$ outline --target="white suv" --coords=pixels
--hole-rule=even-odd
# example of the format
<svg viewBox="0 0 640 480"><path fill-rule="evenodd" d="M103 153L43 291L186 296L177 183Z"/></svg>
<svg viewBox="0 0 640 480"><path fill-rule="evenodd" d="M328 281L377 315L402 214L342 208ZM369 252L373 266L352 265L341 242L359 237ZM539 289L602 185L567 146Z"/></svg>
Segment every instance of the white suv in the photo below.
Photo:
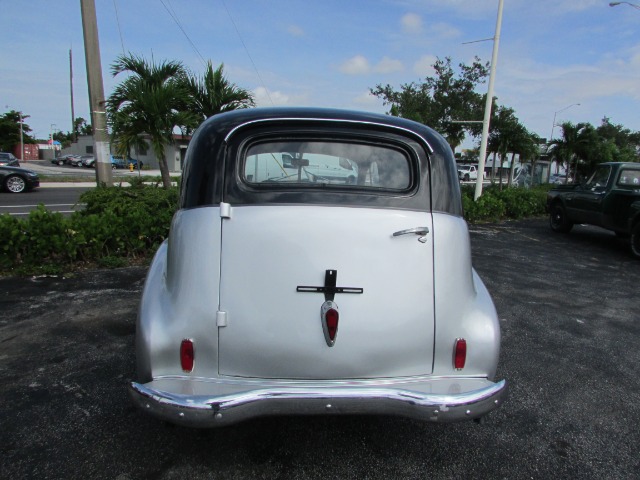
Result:
<svg viewBox="0 0 640 480"><path fill-rule="evenodd" d="M459 179L463 181L477 180L478 170L476 165L463 165L457 167Z"/></svg>

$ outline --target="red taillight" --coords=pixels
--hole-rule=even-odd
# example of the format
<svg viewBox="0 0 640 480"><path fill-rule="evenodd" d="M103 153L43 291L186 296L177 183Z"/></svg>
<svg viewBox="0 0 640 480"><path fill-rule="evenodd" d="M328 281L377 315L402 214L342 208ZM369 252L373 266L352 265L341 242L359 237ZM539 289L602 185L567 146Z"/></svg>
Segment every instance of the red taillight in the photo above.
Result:
<svg viewBox="0 0 640 480"><path fill-rule="evenodd" d="M190 340L186 339L181 342L180 349L180 358L181 366L184 372L192 372L194 365L194 349L193 342Z"/></svg>
<svg viewBox="0 0 640 480"><path fill-rule="evenodd" d="M338 326L339 318L339 312L335 309L331 308L325 312L325 320L329 337L332 342L335 338Z"/></svg>
<svg viewBox="0 0 640 480"><path fill-rule="evenodd" d="M465 365L467 349L467 345L465 339L460 338L456 340L454 348L454 368L458 370L463 369Z"/></svg>

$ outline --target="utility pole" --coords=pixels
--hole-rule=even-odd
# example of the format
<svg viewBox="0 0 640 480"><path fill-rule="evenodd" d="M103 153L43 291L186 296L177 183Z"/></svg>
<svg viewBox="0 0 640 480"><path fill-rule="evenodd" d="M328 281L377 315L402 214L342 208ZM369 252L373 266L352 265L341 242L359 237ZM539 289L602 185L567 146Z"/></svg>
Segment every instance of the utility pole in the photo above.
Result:
<svg viewBox="0 0 640 480"><path fill-rule="evenodd" d="M21 163L24 159L24 149L23 128L23 116L21 111L19 112L20 132L20 161Z"/></svg>
<svg viewBox="0 0 640 480"><path fill-rule="evenodd" d="M77 142L77 132L75 126L74 100L73 93L73 72L72 53L72 49L70 49L69 52L70 79L70 90L71 112L71 118L72 122L71 124L72 130L71 128L72 134L72 141Z"/></svg>
<svg viewBox="0 0 640 480"><path fill-rule="evenodd" d="M503 0L499 0L498 12L494 40L487 97L486 100L481 141L480 154L478 169L479 174L476 183L474 198L475 201L480 197L482 193L488 136L493 98L493 94L495 74L497 63L499 42L501 29L503 6Z"/></svg>
<svg viewBox="0 0 640 480"><path fill-rule="evenodd" d="M95 0L80 0L83 29L86 66L92 125L93 129L95 163L96 167L96 180L98 186L113 186L110 152L109 138L106 127L106 117L104 92L99 45L95 4Z"/></svg>

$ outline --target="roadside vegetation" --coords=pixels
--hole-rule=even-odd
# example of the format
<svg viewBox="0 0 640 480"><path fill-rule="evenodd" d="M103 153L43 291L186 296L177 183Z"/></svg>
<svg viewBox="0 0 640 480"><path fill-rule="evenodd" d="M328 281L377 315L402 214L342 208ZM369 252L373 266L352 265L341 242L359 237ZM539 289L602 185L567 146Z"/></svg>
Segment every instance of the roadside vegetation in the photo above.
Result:
<svg viewBox="0 0 640 480"><path fill-rule="evenodd" d="M135 181L131 187L96 188L83 193L78 202L85 204L84 209L66 217L59 213L48 211L41 205L23 220L6 214L0 216L0 237L3 241L0 251L0 272L6 275L60 274L84 268L102 267L107 268L118 267L147 262L168 234L171 219L177 207L178 187L164 188Z"/></svg>
<svg viewBox="0 0 640 480"><path fill-rule="evenodd" d="M116 268L131 265L148 263L159 246L168 236L170 223L178 203L179 187L163 188L161 179L157 178L155 184L144 183L140 180L134 180L131 186L92 189L82 194L79 201L86 206L68 217L40 206L23 219L5 214L0 216L0 237L3 241L0 251L0 274L18 276L67 274L76 270L90 268ZM466 219L471 223L523 218L543 214L547 188L541 187L530 189L518 188L500 189L496 186L487 188L479 201L473 202L473 188L466 186L461 190Z"/></svg>
<svg viewBox="0 0 640 480"><path fill-rule="evenodd" d="M547 192L552 186L547 184L530 188L509 188L501 189L497 184L484 188L482 196L474 202L474 186L466 185L462 187L462 199L465 219L470 223L492 222L509 219L513 220L544 215L545 213Z"/></svg>

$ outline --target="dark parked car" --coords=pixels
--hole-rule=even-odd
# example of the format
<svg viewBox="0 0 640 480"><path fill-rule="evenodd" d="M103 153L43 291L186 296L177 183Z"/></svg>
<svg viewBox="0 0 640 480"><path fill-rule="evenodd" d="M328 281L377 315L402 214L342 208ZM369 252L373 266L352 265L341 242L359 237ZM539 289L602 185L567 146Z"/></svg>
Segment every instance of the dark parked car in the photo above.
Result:
<svg viewBox="0 0 640 480"><path fill-rule="evenodd" d="M0 183L2 190L11 193L20 193L31 190L34 188L39 186L39 179L37 173L27 169L11 166L0 166Z"/></svg>
<svg viewBox="0 0 640 480"><path fill-rule="evenodd" d="M79 167L82 166L83 162L83 158L79 155L69 155L66 160L67 164L75 167Z"/></svg>
<svg viewBox="0 0 640 480"><path fill-rule="evenodd" d="M122 169L129 168L130 163L137 169L137 162L135 159L127 158L126 161L123 157L119 156L110 155L110 158L112 169ZM86 167L95 168L95 156L91 156L84 159L83 164ZM144 163L140 162L140 167L141 169Z"/></svg>
<svg viewBox="0 0 640 480"><path fill-rule="evenodd" d="M14 166L19 167L19 161L13 154L5 152L0 152L0 166Z"/></svg>
<svg viewBox="0 0 640 480"><path fill-rule="evenodd" d="M613 231L620 237L631 237L631 248L634 255L640 259L640 163L631 163L608 162L600 165L585 184L558 185L548 192L547 207L550 214L550 226L553 231L568 233L577 222L594 225Z"/></svg>
<svg viewBox="0 0 640 480"><path fill-rule="evenodd" d="M51 159L51 163L54 164L61 166L65 164L67 156L66 155L62 155L62 156L55 157Z"/></svg>
<svg viewBox="0 0 640 480"><path fill-rule="evenodd" d="M130 165L133 165L133 168L136 169L138 168L138 164L137 160L130 158L125 159L120 156L112 156L111 159L112 163L112 167L126 169L130 168ZM143 166L143 162L140 162L140 169Z"/></svg>

